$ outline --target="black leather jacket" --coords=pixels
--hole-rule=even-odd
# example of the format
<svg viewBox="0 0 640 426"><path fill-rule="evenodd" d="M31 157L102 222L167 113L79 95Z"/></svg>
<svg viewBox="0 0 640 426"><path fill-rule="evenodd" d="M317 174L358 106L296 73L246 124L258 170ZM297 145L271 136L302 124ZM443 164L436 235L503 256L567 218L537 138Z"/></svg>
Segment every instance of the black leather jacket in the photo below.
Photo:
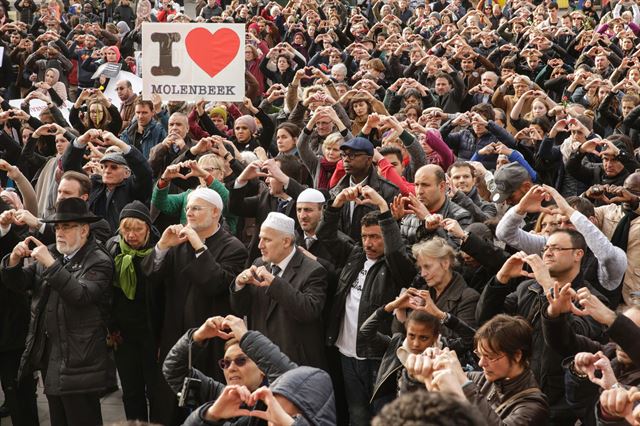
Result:
<svg viewBox="0 0 640 426"><path fill-rule="evenodd" d="M36 262L24 267L22 262L13 268L7 266L10 254L3 259L1 273L3 282L13 290L32 293L31 316L25 351L21 361L19 376L40 369L47 371L44 386L46 395L62 395L71 393L100 392L107 388L109 375L108 349L106 344L107 326L113 288L112 280L114 269L113 262L106 250L91 237L65 266L61 261L63 256L57 252L54 245L47 247L56 260L48 269ZM48 358L44 359L47 346L49 350Z"/></svg>
<svg viewBox="0 0 640 426"><path fill-rule="evenodd" d="M416 272L414 265L402 240L398 226L388 210L380 215L380 225L382 229L384 244L384 256L378 259L374 265L368 271L361 298L358 314L358 330L375 310L394 299L403 287L407 287L411 282ZM337 266L342 268L337 289L330 311L327 332L327 344L330 346L335 344L345 312L345 305L348 294L359 273L362 269L366 259L365 253L361 245L356 245L337 238L338 221L341 214L341 209L329 207L325 209L322 223L318 230L317 235L320 240L339 245L347 244L351 247L349 256L341 261ZM359 357L374 359L381 359L387 347L370 343L359 330L356 345L356 352ZM391 334L391 321L389 319L380 329L382 333Z"/></svg>

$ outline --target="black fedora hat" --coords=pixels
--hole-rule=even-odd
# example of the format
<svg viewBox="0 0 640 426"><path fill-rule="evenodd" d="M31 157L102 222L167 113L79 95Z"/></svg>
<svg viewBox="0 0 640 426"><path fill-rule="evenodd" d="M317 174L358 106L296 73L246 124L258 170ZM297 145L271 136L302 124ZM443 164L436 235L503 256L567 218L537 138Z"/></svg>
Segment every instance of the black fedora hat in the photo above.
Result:
<svg viewBox="0 0 640 426"><path fill-rule="evenodd" d="M67 198L69 199L64 199L58 202L56 206L56 213L42 220L43 223L83 222L89 223L99 221L100 217L96 216L88 210L87 204L82 198Z"/></svg>

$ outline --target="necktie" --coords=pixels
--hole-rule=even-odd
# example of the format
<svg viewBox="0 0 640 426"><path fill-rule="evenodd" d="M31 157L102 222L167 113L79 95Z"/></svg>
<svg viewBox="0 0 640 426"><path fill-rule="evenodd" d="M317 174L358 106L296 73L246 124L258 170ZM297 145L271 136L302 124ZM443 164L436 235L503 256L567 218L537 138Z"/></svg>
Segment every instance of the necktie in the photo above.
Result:
<svg viewBox="0 0 640 426"><path fill-rule="evenodd" d="M281 268L276 264L272 264L271 269L271 271L272 275L277 276L281 272Z"/></svg>
<svg viewBox="0 0 640 426"><path fill-rule="evenodd" d="M315 240L313 237L305 237L305 245L308 250L310 249L312 245Z"/></svg>
<svg viewBox="0 0 640 426"><path fill-rule="evenodd" d="M278 202L277 211L281 213L285 213L286 208L289 202L289 200L278 200Z"/></svg>
<svg viewBox="0 0 640 426"><path fill-rule="evenodd" d="M62 264L65 265L68 263L69 263L70 259L67 255L63 256L62 260Z"/></svg>

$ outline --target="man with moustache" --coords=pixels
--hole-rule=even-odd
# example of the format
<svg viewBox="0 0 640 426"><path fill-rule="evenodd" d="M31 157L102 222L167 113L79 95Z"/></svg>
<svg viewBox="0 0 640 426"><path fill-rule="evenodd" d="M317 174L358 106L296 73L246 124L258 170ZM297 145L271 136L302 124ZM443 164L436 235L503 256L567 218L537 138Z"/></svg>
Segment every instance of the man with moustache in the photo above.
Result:
<svg viewBox="0 0 640 426"><path fill-rule="evenodd" d="M45 219L44 223L54 223L56 238L55 245L46 246L34 237L30 236L16 245L12 252L2 260L0 272L3 282L13 291L32 293L31 321L18 376L29 375L35 370L41 370L44 381L44 392L47 397L52 425L78 426L103 423L99 397L109 384L108 348L106 343L107 319L109 314L112 294L113 261L104 248L98 244L90 232L90 223L98 221L98 217L89 212L86 202L79 198L68 198L59 202L55 214ZM24 259L29 257L35 261L25 265Z"/></svg>
<svg viewBox="0 0 640 426"><path fill-rule="evenodd" d="M261 332L275 343L295 362L301 365L307 365L326 369L327 365L324 349L324 325L322 319L322 312L325 304L327 284L327 272L322 265L306 256L295 247L295 220L282 213L272 211L261 225L258 247L262 255L252 263L250 268L242 272L231 285L231 307L235 313L247 316L249 328Z"/></svg>

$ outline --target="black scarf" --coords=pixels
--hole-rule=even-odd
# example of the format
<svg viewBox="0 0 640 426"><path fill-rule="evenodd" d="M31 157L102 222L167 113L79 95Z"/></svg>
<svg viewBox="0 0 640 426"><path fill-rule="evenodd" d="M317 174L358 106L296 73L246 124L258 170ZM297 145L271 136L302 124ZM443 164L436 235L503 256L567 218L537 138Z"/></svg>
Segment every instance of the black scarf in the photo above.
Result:
<svg viewBox="0 0 640 426"><path fill-rule="evenodd" d="M626 213L618 224L611 239L612 244L620 248L626 252L627 250L628 241L631 222L639 216L635 211L630 209Z"/></svg>

